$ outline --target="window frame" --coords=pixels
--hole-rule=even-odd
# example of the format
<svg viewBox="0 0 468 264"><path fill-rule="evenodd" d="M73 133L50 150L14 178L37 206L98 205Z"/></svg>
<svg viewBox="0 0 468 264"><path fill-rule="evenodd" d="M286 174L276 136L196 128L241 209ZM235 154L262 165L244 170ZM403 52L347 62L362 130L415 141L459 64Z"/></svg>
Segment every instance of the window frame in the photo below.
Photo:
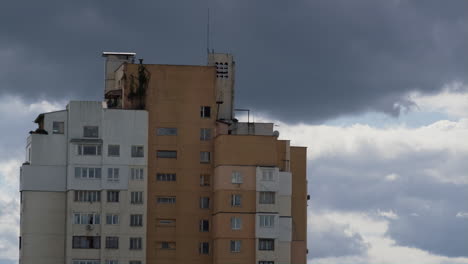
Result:
<svg viewBox="0 0 468 264"><path fill-rule="evenodd" d="M83 126L83 138L99 138L99 126ZM97 131L93 131L89 129L94 129Z"/></svg>
<svg viewBox="0 0 468 264"><path fill-rule="evenodd" d="M231 230L241 230L242 228L242 219L243 218L234 216L232 217L231 218Z"/></svg>
<svg viewBox="0 0 468 264"><path fill-rule="evenodd" d="M243 177L242 172L238 171L232 171L231 178L231 183L234 184L242 184L243 182Z"/></svg>
<svg viewBox="0 0 468 264"><path fill-rule="evenodd" d="M241 207L242 205L242 195L240 194L231 194L231 207Z"/></svg>
<svg viewBox="0 0 468 264"><path fill-rule="evenodd" d="M63 121L53 121L52 124L52 134L64 134L65 128L65 122ZM57 129L56 126L56 125L59 125ZM61 123L61 127L60 125Z"/></svg>
<svg viewBox="0 0 468 264"><path fill-rule="evenodd" d="M208 141L212 139L212 134L211 136L212 132L211 134L212 129L210 128L200 128L200 141Z"/></svg>
<svg viewBox="0 0 468 264"><path fill-rule="evenodd" d="M157 130L156 133L157 136L177 136L178 134L178 129L176 128L162 127L160 127L155 130Z"/></svg>
<svg viewBox="0 0 468 264"><path fill-rule="evenodd" d="M108 157L120 157L120 145L118 144L109 144L108 147L107 151ZM111 149L114 148L115 148L114 151L116 150L117 154L111 154Z"/></svg>
<svg viewBox="0 0 468 264"><path fill-rule="evenodd" d="M177 159L177 151L175 150L157 150L156 156L159 160L161 158L168 159Z"/></svg>
<svg viewBox="0 0 468 264"><path fill-rule="evenodd" d="M131 157L134 158L144 158L144 145L132 145L131 148Z"/></svg>
<svg viewBox="0 0 468 264"><path fill-rule="evenodd" d="M200 163L204 164L208 164L211 163L211 152L209 151L200 151Z"/></svg>
<svg viewBox="0 0 468 264"><path fill-rule="evenodd" d="M242 242L241 240L230 240L230 252L233 253L239 253L241 252L241 248Z"/></svg>
<svg viewBox="0 0 468 264"><path fill-rule="evenodd" d="M203 118L211 118L211 106L200 106L200 117Z"/></svg>
<svg viewBox="0 0 468 264"><path fill-rule="evenodd" d="M276 202L276 192L268 191L260 191L259 194L259 204L267 204L274 205ZM273 195L270 198L272 197L272 199L266 199L269 197L266 195L270 195L271 194Z"/></svg>

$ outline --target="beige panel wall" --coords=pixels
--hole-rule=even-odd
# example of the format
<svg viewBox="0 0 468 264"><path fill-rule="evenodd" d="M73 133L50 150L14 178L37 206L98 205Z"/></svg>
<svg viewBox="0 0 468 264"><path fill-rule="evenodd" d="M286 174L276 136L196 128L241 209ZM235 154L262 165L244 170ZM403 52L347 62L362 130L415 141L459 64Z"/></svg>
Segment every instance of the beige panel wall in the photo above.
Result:
<svg viewBox="0 0 468 264"><path fill-rule="evenodd" d="M232 135L218 135L215 140L215 149L217 150L215 154L215 166L224 165L237 165L260 166L275 166L278 160L277 147L275 142L277 137L269 136Z"/></svg>
<svg viewBox="0 0 468 264"><path fill-rule="evenodd" d="M200 128L211 128L213 136L215 132L216 106L215 101L215 67L194 66L145 65L151 76L146 96L146 108L149 114L148 145L148 232L147 263L187 263L187 259L192 263L212 263L213 248L208 256L199 254L199 242L211 242L211 232L200 232L199 225L200 219L207 219L211 222L211 214L213 199L211 195L211 186L200 186L200 174L208 174L213 177L213 164L200 164L200 151L209 151L213 154L213 140L207 141L200 141ZM164 159L155 157L157 150L172 150L177 151L177 159ZM156 181L156 173L176 173L177 182L166 182ZM161 127L177 128L177 136L156 136L156 130ZM155 200L159 196L176 196L176 205L158 205ZM169 229L157 225L157 219L168 219L176 219L176 226ZM211 106L211 118L200 118L200 106ZM126 71L127 81L131 75L136 76L138 65L128 64ZM209 197L211 201L211 207L207 209L200 209L200 197ZM163 250L157 247L162 242L175 242L175 250ZM125 82L125 90L129 91L129 83Z"/></svg>
<svg viewBox="0 0 468 264"><path fill-rule="evenodd" d="M219 166L215 168L214 173L215 174L214 181L213 190L240 190L238 189L247 190L255 190L256 186L256 167L252 166ZM232 172L235 171L241 173L243 181L239 184L232 183Z"/></svg>
<svg viewBox="0 0 468 264"><path fill-rule="evenodd" d="M66 205L65 192L22 191L21 218L21 227L22 247L20 254L20 263L25 264L63 264L65 261L65 250L64 243L65 233Z"/></svg>

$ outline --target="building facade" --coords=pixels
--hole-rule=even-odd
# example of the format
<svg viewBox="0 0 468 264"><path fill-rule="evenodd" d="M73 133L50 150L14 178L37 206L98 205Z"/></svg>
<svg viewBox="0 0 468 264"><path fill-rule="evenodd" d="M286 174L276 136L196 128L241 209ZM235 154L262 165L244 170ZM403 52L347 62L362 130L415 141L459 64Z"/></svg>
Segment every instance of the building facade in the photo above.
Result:
<svg viewBox="0 0 468 264"><path fill-rule="evenodd" d="M49 252L50 256L63 256L56 263L90 264L95 262L72 262L90 259L113 264L234 263L278 264L283 263L306 263L307 245L307 213L306 148L290 146L289 140L279 140L272 123L239 122L235 117L234 96L235 62L230 54L209 53L206 66L135 64L134 53L107 53L102 54L106 58L105 87L105 103L71 102L62 115L74 117L64 121L71 135L64 136L63 143L69 156L56 153L62 160L56 162L63 172L54 174L58 181L48 185L49 178L42 180L39 186L27 186L36 175L37 167L50 165L34 162L34 155L42 155L46 149L34 150L34 144L28 143L27 150L32 149L33 157L22 168L22 195L45 191L51 197L44 198L59 204L47 203L48 208L60 215L53 219L64 219L58 225L64 228L54 236L65 245L61 252ZM35 237L24 224L39 212L28 210L27 203L22 203L21 235L22 239L21 261L26 264L33 251L25 248L37 239L48 240L46 231ZM76 155L80 144L101 144L103 150L121 144L122 158L111 158L103 152L100 160ZM89 140L78 133L94 122L104 125L102 137ZM100 250L74 248L73 244L85 236L99 237ZM81 192L101 192L101 202L88 204L73 202ZM73 219L80 213L100 215L100 224L76 224ZM103 176L99 181L75 177L84 168L88 176L91 167L100 169ZM125 153L129 146L142 146L143 158L135 159ZM125 222L134 214L143 215L142 227L135 228ZM43 114L43 129L49 132L55 113ZM121 215L118 224L106 225L104 215L113 213ZM114 168L118 168L119 182L108 182L103 173L112 173ZM133 167L144 170L142 181L131 180ZM119 203L103 201L105 195L112 197L114 189L119 191ZM131 203L134 192L142 192L144 197L138 206ZM131 250L131 238L141 238L141 250ZM118 236L118 250L107 249L102 245L115 241ZM53 134L30 135L36 137L53 138ZM87 110L86 104L94 105L96 110L92 113ZM116 112L112 119L104 114L109 112Z"/></svg>
<svg viewBox="0 0 468 264"><path fill-rule="evenodd" d="M42 114L35 120L39 127L28 138L26 150L27 156L26 161L21 168L20 182L21 202L20 263L57 263L85 264L108 263L127 263L138 264L145 263L146 253L142 245L146 244L147 184L147 112L143 110L127 110L109 109L100 102L85 102L71 101L66 110Z"/></svg>

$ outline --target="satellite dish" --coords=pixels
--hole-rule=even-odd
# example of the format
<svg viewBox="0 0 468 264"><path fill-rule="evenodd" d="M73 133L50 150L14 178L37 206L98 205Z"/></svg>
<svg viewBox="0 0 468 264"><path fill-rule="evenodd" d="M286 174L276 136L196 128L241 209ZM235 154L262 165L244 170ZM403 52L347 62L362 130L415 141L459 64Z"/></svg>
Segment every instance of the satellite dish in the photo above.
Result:
<svg viewBox="0 0 468 264"><path fill-rule="evenodd" d="M273 136L278 137L279 137L280 134L278 130L277 132L276 129L273 133Z"/></svg>

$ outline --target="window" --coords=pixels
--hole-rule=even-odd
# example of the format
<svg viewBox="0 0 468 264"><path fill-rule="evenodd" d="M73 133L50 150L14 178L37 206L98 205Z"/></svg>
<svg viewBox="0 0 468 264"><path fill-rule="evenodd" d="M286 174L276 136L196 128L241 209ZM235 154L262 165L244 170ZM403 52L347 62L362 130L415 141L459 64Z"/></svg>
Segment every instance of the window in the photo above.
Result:
<svg viewBox="0 0 468 264"><path fill-rule="evenodd" d="M118 264L118 260L107 260L106 259L105 264Z"/></svg>
<svg viewBox="0 0 468 264"><path fill-rule="evenodd" d="M142 261L130 261L129 264L142 264Z"/></svg>
<svg viewBox="0 0 468 264"><path fill-rule="evenodd" d="M131 168L130 170L131 176L131 180L143 180L144 178L144 169L142 168Z"/></svg>
<svg viewBox="0 0 468 264"><path fill-rule="evenodd" d="M199 253L201 254L208 255L210 250L210 247L209 242L201 242L199 246Z"/></svg>
<svg viewBox="0 0 468 264"><path fill-rule="evenodd" d="M200 140L203 141L207 141L211 139L211 129L209 128L201 128L200 131Z"/></svg>
<svg viewBox="0 0 468 264"><path fill-rule="evenodd" d="M157 128L157 135L160 136L173 136L177 135L177 128Z"/></svg>
<svg viewBox="0 0 468 264"><path fill-rule="evenodd" d="M53 134L64 134L64 122L53 121L53 130L52 128Z"/></svg>
<svg viewBox="0 0 468 264"><path fill-rule="evenodd" d="M143 226L143 215L141 214L134 214L130 215L130 226L136 227L137 226Z"/></svg>
<svg viewBox="0 0 468 264"><path fill-rule="evenodd" d="M176 174L172 173L158 173L156 177L156 180L159 181L176 181Z"/></svg>
<svg viewBox="0 0 468 264"><path fill-rule="evenodd" d="M275 219L274 215L261 215L258 217L260 217L259 221L260 223L260 227L263 227L270 228L274 227L274 219Z"/></svg>
<svg viewBox="0 0 468 264"><path fill-rule="evenodd" d="M263 170L262 173L262 180L265 181L271 181L275 180L273 178L273 173L274 171L270 169L266 169L268 170Z"/></svg>
<svg viewBox="0 0 468 264"><path fill-rule="evenodd" d="M177 158L177 151L162 150L158 150L160 151L157 151L157 158Z"/></svg>
<svg viewBox="0 0 468 264"><path fill-rule="evenodd" d="M101 195L100 191L74 191L74 201L77 202L99 202L101 199Z"/></svg>
<svg viewBox="0 0 468 264"><path fill-rule="evenodd" d="M239 240L231 240L230 243L230 248L231 252L236 253L240 252L241 248L241 241Z"/></svg>
<svg viewBox="0 0 468 264"><path fill-rule="evenodd" d="M117 214L107 214L106 217L106 224L113 225L118 225L119 223L119 215Z"/></svg>
<svg viewBox="0 0 468 264"><path fill-rule="evenodd" d="M231 217L231 229L236 230L240 230L242 227L242 219L239 217Z"/></svg>
<svg viewBox="0 0 468 264"><path fill-rule="evenodd" d="M120 145L108 145L108 156L115 157L121 156L120 155Z"/></svg>
<svg viewBox="0 0 468 264"><path fill-rule="evenodd" d="M94 156L101 155L102 150L101 149L101 145L87 144L80 144L76 146L78 150L77 152L79 156L84 155Z"/></svg>
<svg viewBox="0 0 468 264"><path fill-rule="evenodd" d="M258 264L274 264L274 261L259 261Z"/></svg>
<svg viewBox="0 0 468 264"><path fill-rule="evenodd" d="M133 250L138 250L142 249L142 238L138 237L132 237L134 238L130 238L130 249Z"/></svg>
<svg viewBox="0 0 468 264"><path fill-rule="evenodd" d="M118 249L119 247L119 238L117 237L106 237L106 239L105 244L107 249Z"/></svg>
<svg viewBox="0 0 468 264"><path fill-rule="evenodd" d="M73 224L82 224L86 225L93 224L100 224L100 214L94 213L74 213L73 216Z"/></svg>
<svg viewBox="0 0 468 264"><path fill-rule="evenodd" d="M94 138L98 138L98 126L84 126L83 133L83 137Z"/></svg>
<svg viewBox="0 0 468 264"><path fill-rule="evenodd" d="M210 201L209 197L201 197L200 200L200 208L205 209L209 209Z"/></svg>
<svg viewBox="0 0 468 264"><path fill-rule="evenodd" d="M235 184L241 184L243 182L243 178L241 172L237 171L233 171L232 174L232 183Z"/></svg>
<svg viewBox="0 0 468 264"><path fill-rule="evenodd" d="M101 168L91 168L79 167L75 167L75 178L88 179L100 179L101 177Z"/></svg>
<svg viewBox="0 0 468 264"><path fill-rule="evenodd" d="M176 223L176 220L174 219L158 219L157 224L159 225L157 226L171 227L175 227Z"/></svg>
<svg viewBox="0 0 468 264"><path fill-rule="evenodd" d="M131 157L144 157L144 147L142 146L132 146L131 149Z"/></svg>
<svg viewBox="0 0 468 264"><path fill-rule="evenodd" d="M209 220L200 220L200 232L209 232Z"/></svg>
<svg viewBox="0 0 468 264"><path fill-rule="evenodd" d="M142 204L143 202L143 192L139 191L137 192L131 192L131 203L134 204Z"/></svg>
<svg viewBox="0 0 468 264"><path fill-rule="evenodd" d="M241 206L241 195L239 194L235 194L231 195L231 206Z"/></svg>
<svg viewBox="0 0 468 264"><path fill-rule="evenodd" d="M206 174L202 174L201 176L200 174L200 186L210 186L210 175Z"/></svg>
<svg viewBox="0 0 468 264"><path fill-rule="evenodd" d="M107 180L111 182L118 182L119 180L119 168L108 168L108 171Z"/></svg>
<svg viewBox="0 0 468 264"><path fill-rule="evenodd" d="M175 204L176 202L176 197L171 196L169 197L157 197L157 203L160 204Z"/></svg>
<svg viewBox="0 0 468 264"><path fill-rule="evenodd" d="M204 152L200 152L200 163L209 163L210 161L210 154L212 153L208 152L202 151Z"/></svg>
<svg viewBox="0 0 468 264"><path fill-rule="evenodd" d="M210 118L211 114L211 107L209 106L201 106L200 109L200 116L203 118Z"/></svg>
<svg viewBox="0 0 468 264"><path fill-rule="evenodd" d="M107 202L119 202L119 191L107 191Z"/></svg>
<svg viewBox="0 0 468 264"><path fill-rule="evenodd" d="M72 264L101 264L100 260L74 260L73 259Z"/></svg>
<svg viewBox="0 0 468 264"><path fill-rule="evenodd" d="M176 244L177 243L173 242L164 241L159 243L159 247L160 249L169 250L175 250L176 248Z"/></svg>
<svg viewBox="0 0 468 264"><path fill-rule="evenodd" d="M267 251L271 251L274 250L274 239L259 239L258 249L261 250Z"/></svg>
<svg viewBox="0 0 468 264"><path fill-rule="evenodd" d="M83 249L99 249L100 247L100 236L73 236L72 239L72 248Z"/></svg>
<svg viewBox="0 0 468 264"><path fill-rule="evenodd" d="M274 204L275 202L275 192L260 192L260 196L259 201L260 204Z"/></svg>

